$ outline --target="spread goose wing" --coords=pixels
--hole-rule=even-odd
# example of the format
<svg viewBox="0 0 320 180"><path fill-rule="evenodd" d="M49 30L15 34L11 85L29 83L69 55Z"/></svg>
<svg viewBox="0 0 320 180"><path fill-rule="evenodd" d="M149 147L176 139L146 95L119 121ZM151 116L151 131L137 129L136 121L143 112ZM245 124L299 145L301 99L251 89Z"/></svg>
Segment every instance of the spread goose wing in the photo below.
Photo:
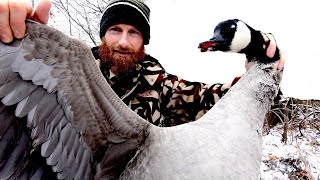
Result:
<svg viewBox="0 0 320 180"><path fill-rule="evenodd" d="M125 105L109 87L96 64L90 49L80 42L72 39L49 27L27 20L27 35L21 40L16 40L10 44L0 43L0 169L0 179L17 178L43 178L50 175L49 171L60 179L89 179L95 176L118 177L125 165L131 158L146 135L146 129L149 123L140 118Z"/></svg>

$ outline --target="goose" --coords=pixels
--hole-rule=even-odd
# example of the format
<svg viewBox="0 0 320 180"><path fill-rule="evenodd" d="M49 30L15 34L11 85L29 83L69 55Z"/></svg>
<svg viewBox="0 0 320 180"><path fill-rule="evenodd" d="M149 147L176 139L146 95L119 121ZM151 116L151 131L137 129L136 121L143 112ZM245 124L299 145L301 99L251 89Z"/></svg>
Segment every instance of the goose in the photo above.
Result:
<svg viewBox="0 0 320 180"><path fill-rule="evenodd" d="M262 129L264 117L277 93L282 73L272 68L275 61L266 62L254 56L252 67L246 73L212 109L197 121L172 127L158 127L141 118L123 103L107 83L96 64L90 49L82 42L71 38L52 28L32 21L27 21L27 33L23 39L17 39L9 44L0 43L0 179L188 179L258 179L262 145ZM211 50L222 50L226 47L235 45L239 29L231 32L234 36L226 36L224 40L220 39L216 42L212 39L198 45L202 51ZM251 52L248 46L245 51L243 46L242 52ZM247 42L251 43L256 39L249 35L251 39ZM223 37L222 30L226 27L220 26L221 37ZM242 23L241 28L250 28ZM240 25L238 20L235 25ZM214 37L219 37L217 32Z"/></svg>

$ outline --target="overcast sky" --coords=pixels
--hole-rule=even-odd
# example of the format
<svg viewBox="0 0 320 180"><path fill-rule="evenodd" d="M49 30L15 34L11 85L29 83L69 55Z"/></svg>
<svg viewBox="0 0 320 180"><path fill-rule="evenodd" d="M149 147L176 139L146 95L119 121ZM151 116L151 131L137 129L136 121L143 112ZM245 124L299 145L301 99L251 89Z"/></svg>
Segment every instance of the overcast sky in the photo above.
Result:
<svg viewBox="0 0 320 180"><path fill-rule="evenodd" d="M320 87L319 83L320 73L320 62L318 41L320 42L318 24L319 10L315 4L316 1L274 0L263 1L251 0L227 0L223 1L203 0L194 1L182 0L146 0L151 9L151 43L147 48L147 52L159 59L166 69L171 73L179 75L185 79L213 83L217 82L221 83L225 82L229 82L236 76L240 75L245 71L244 66L245 57L237 54L215 53L210 52L201 54L197 48L199 42L209 39L212 35L213 30L216 24L221 21L232 18L237 18L246 22L254 28L267 32L272 32L275 36L280 47L286 54L287 58L284 75L282 83L282 87L285 96L303 99L320 99Z"/></svg>

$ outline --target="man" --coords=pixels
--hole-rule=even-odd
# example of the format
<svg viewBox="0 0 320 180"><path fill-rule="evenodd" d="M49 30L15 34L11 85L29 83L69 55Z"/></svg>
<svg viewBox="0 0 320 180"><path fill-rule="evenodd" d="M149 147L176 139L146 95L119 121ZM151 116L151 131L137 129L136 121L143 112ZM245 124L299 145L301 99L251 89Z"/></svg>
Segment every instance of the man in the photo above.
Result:
<svg viewBox="0 0 320 180"><path fill-rule="evenodd" d="M157 60L144 52L144 45L149 44L150 34L149 18L150 10L146 5L138 0L111 0L108 5L101 19L100 28L100 32L101 42L100 46L92 49L95 57L101 61L101 70L109 84L122 100L134 111L142 117L158 126L172 126L196 120L200 118L204 114L227 92L231 85L225 84L213 84L213 85L197 82L190 82L171 74L167 73ZM11 42L13 37L22 38L25 31L25 27L24 20L28 18L44 23L48 21L48 13L51 5L48 0L43 0L34 12L32 8L25 4L10 0L0 2L0 35L2 41L7 42ZM273 57L276 45L273 37L264 34L266 42L270 38L271 42L267 50L267 56ZM281 60L277 68L282 69L284 63ZM232 84L236 82L236 78Z"/></svg>

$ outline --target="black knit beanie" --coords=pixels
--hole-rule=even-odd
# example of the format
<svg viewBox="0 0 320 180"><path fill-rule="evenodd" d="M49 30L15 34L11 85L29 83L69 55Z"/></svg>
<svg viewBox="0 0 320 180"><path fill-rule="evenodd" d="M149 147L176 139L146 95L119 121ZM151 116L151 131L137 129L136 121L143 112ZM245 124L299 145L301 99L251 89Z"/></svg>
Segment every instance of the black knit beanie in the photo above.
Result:
<svg viewBox="0 0 320 180"><path fill-rule="evenodd" d="M142 2L138 0L110 0L101 19L100 26L100 38L102 38L105 34L108 28L113 25L121 23L128 24L133 26L142 33L145 45L149 44L150 34L150 27L149 22L150 10L147 5Z"/></svg>

